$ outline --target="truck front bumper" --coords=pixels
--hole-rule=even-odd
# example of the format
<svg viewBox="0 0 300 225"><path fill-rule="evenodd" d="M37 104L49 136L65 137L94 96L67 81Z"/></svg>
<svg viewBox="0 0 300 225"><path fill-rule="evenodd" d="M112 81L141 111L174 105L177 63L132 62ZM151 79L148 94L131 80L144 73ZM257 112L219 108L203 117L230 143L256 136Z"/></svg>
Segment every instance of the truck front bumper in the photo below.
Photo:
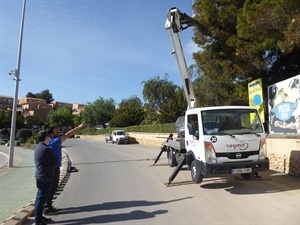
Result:
<svg viewBox="0 0 300 225"><path fill-rule="evenodd" d="M232 174L232 170L235 169L252 168L252 172L264 171L269 170L269 159L265 159L265 160L256 161L252 162L243 162L223 164L210 164L199 161L196 161L198 165L197 164L197 168L200 168L203 175L222 174Z"/></svg>

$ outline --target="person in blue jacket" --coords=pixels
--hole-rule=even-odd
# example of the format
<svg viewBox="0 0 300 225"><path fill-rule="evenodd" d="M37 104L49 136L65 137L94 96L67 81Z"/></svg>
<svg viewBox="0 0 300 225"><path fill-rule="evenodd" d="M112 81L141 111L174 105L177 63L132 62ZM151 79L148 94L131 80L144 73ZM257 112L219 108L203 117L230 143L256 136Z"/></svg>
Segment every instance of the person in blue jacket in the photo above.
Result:
<svg viewBox="0 0 300 225"><path fill-rule="evenodd" d="M55 166L54 178L53 185L46 203L45 209L44 213L50 215L54 215L59 213L57 209L52 205L54 195L58 187L60 174L60 169L62 161L62 146L61 148L62 143L77 132L85 127L84 123L81 124L68 132L64 133L66 134L59 135L59 131L57 128L53 127L48 128L47 130L50 135L50 140L48 145L52 152L56 157L58 161L57 162Z"/></svg>

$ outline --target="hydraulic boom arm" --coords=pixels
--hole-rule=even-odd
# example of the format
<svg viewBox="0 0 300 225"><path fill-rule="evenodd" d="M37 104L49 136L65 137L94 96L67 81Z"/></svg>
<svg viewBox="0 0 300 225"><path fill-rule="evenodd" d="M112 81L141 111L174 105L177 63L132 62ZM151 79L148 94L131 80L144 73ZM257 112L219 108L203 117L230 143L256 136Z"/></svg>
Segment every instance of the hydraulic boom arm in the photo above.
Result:
<svg viewBox="0 0 300 225"><path fill-rule="evenodd" d="M169 38L173 49L172 52L175 56L179 71L180 75L183 85L185 94L188 104L188 109L197 107L197 102L195 97L193 85L188 70L181 43L180 38L178 33L187 28L191 26L195 26L199 23L197 21L184 13L180 12L180 10L174 7L169 10L167 16L165 27L168 33Z"/></svg>

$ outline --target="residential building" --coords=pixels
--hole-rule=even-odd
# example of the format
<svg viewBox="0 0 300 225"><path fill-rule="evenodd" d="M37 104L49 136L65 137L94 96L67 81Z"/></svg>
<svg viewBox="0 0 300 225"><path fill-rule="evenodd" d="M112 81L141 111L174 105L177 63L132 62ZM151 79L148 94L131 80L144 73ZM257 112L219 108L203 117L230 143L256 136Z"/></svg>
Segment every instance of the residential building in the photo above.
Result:
<svg viewBox="0 0 300 225"><path fill-rule="evenodd" d="M63 102L55 101L53 101L49 104L47 104L47 101L43 99L27 97L23 97L18 100L18 104L17 111L21 112L21 115L25 118L29 116L33 116L37 118L40 122L45 123L47 120L47 116L50 111L53 110L63 107L66 107L71 109L72 110L72 114L77 115L79 115L84 111L85 105L81 104L75 104ZM13 107L13 97L5 96L1 96L0 94L0 110L2 109L6 110L11 111Z"/></svg>
<svg viewBox="0 0 300 225"><path fill-rule="evenodd" d="M21 105L32 103L37 102L42 102L46 103L47 101L43 99L35 98L27 97L23 97L19 99L18 104Z"/></svg>
<svg viewBox="0 0 300 225"><path fill-rule="evenodd" d="M5 110L10 109L10 111L13 107L13 102L14 98L13 97L0 95L0 110Z"/></svg>
<svg viewBox="0 0 300 225"><path fill-rule="evenodd" d="M22 97L24 98L19 99L19 106L21 113L21 115L25 118L29 116L33 116L37 118L41 122L46 122L47 118L47 114L53 109L52 106L46 103L46 100L42 99L34 98Z"/></svg>
<svg viewBox="0 0 300 225"><path fill-rule="evenodd" d="M85 105L81 104L76 104L78 103L74 104L73 105L72 110L72 114L75 115L79 115L84 111L85 107Z"/></svg>
<svg viewBox="0 0 300 225"><path fill-rule="evenodd" d="M53 109L57 109L62 107L66 107L72 109L73 109L73 104L71 103L62 102L56 101L52 101L50 104L52 105Z"/></svg>

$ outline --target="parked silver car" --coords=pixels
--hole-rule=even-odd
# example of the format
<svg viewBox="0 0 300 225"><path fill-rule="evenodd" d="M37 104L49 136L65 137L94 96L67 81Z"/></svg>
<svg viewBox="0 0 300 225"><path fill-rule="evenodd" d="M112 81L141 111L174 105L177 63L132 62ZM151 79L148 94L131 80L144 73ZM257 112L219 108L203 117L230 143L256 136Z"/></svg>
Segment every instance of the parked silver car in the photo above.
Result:
<svg viewBox="0 0 300 225"><path fill-rule="evenodd" d="M114 145L114 143L121 144L130 144L130 138L128 134L126 134L125 130L113 130L111 135L109 136L111 136L111 140Z"/></svg>

